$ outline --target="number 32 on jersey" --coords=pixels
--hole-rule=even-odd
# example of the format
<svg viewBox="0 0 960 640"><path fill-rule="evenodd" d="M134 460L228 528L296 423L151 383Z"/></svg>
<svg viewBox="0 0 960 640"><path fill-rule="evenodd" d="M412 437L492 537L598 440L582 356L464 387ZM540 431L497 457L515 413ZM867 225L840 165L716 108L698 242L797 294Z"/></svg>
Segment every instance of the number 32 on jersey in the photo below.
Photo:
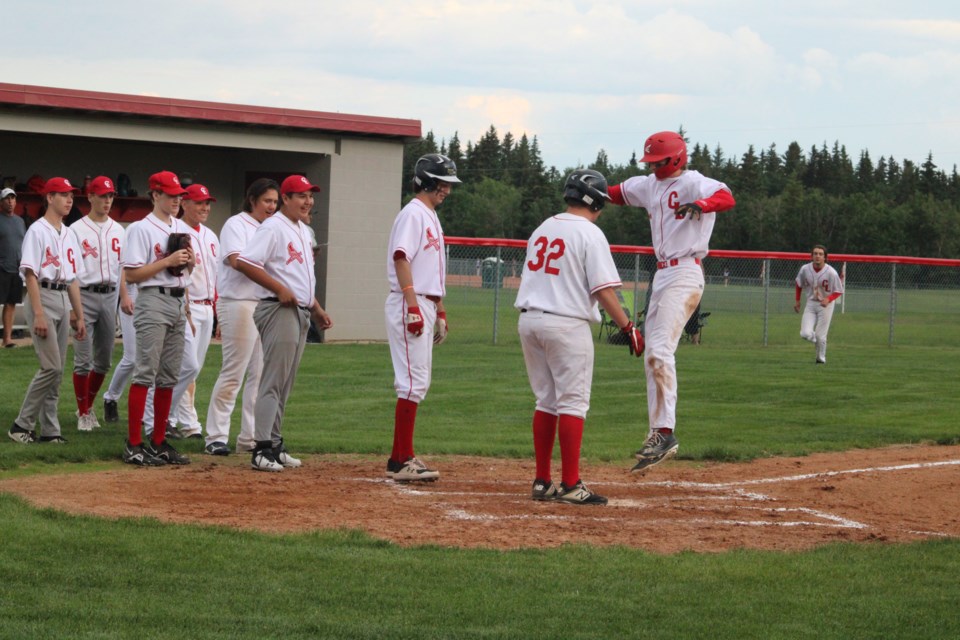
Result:
<svg viewBox="0 0 960 640"><path fill-rule="evenodd" d="M536 248L535 259L527 262L527 267L532 271L538 271L543 268L546 274L553 275L559 275L560 269L552 264L561 257L562 257L565 251L565 244L562 238L557 238L551 241L544 236L540 236L533 243Z"/></svg>

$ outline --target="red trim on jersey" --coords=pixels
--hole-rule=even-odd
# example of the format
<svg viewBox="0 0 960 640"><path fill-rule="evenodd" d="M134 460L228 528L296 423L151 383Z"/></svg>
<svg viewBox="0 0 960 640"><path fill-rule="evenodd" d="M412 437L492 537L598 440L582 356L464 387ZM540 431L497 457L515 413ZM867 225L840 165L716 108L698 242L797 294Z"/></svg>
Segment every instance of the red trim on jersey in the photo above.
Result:
<svg viewBox="0 0 960 640"><path fill-rule="evenodd" d="M621 205L625 205L625 201L623 196L621 184L620 186L619 184L608 187L608 194L613 204Z"/></svg>
<svg viewBox="0 0 960 640"><path fill-rule="evenodd" d="M724 189L720 189L708 198L697 200L696 203L702 208L703 212L721 212L726 211L734 207L736 203L731 192Z"/></svg>

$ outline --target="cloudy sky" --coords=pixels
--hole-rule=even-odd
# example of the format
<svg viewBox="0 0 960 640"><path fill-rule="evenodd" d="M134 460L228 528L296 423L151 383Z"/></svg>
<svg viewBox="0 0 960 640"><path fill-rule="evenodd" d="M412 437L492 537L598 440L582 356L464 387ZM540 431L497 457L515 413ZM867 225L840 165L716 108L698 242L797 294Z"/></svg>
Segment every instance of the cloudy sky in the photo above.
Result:
<svg viewBox="0 0 960 640"><path fill-rule="evenodd" d="M325 0L168 0L163 3L104 0L94 2L13 0L3 4L2 82L415 119L441 139L457 131L462 141L475 140L493 124L500 133L537 135L545 162L561 169L591 162L603 148L613 163L625 163L651 132L683 126L691 139L739 158L752 143L758 151L775 143L781 154L792 140L808 148L839 141L855 159L866 148L875 162L881 155L921 162L932 152L935 164L949 172L960 162L960 6L954 1L734 0L512 0L352 0L344 3Z"/></svg>

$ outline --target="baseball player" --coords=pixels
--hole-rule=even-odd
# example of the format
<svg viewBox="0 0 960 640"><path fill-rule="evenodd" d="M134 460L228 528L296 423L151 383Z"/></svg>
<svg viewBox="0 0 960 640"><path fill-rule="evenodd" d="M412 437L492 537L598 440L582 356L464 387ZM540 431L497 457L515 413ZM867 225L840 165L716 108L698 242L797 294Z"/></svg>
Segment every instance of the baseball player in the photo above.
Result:
<svg viewBox="0 0 960 640"><path fill-rule="evenodd" d="M301 462L285 450L281 430L285 406L294 382L305 345L311 317L320 329L329 329L334 323L315 298L316 278L309 232L304 221L314 204L313 193L320 190L303 176L291 175L282 182L280 192L282 203L280 213L266 219L258 228L236 262L236 268L259 286L258 293L259 301L254 312L254 321L262 341L263 365L255 408L255 446L251 461L252 469L264 471L280 471L301 466Z"/></svg>
<svg viewBox="0 0 960 640"><path fill-rule="evenodd" d="M209 216L211 203L217 201L203 184L191 184L186 190L182 203L182 221L189 227L196 264L190 276L188 291L188 321L185 327L184 350L179 378L173 392L171 410L166 426L168 438L201 437L202 430L190 391L202 368L213 332L217 266L220 247L216 234L204 224ZM153 415L148 398L145 416L145 430L150 433ZM177 422L184 425L185 429L177 430Z"/></svg>
<svg viewBox="0 0 960 640"><path fill-rule="evenodd" d="M653 171L652 175L633 177L610 188L609 194L613 203L645 208L648 214L657 264L644 325L646 351L645 364L649 425L648 435L641 449L636 452L637 463L631 471L641 472L674 455L679 447L675 435L677 388L675 354L685 324L698 305L703 293L704 277L701 264L708 251L708 243L717 217L712 214L730 209L736 204L730 190L724 183L706 177L694 170L683 170L687 163L687 145L678 133L666 131L653 134L645 141L643 159Z"/></svg>
<svg viewBox="0 0 960 640"><path fill-rule="evenodd" d="M812 262L806 264L801 267L795 281L796 286L794 310L799 314L801 293L804 289L808 292L801 321L800 337L814 343L816 348L815 364L826 364L827 337L834 309L833 303L843 294L843 282L834 268L827 264L827 249L819 244L813 247L811 254Z"/></svg>
<svg viewBox="0 0 960 640"><path fill-rule="evenodd" d="M532 489L533 500L554 500L583 505L605 505L608 499L587 488L580 478L579 462L585 419L589 406L594 360L591 322L601 322L598 302L626 336L631 353L641 357L643 350L643 337L624 312L615 291L622 286L607 240L595 223L609 198L607 181L598 171L578 169L566 178L563 195L567 210L543 222L530 237L515 307L521 311L518 328L529 380L537 400L532 425L537 474ZM563 478L558 489L552 480L551 465L554 443L559 434Z"/></svg>
<svg viewBox="0 0 960 640"><path fill-rule="evenodd" d="M136 285L127 283L125 271L121 268L118 287L119 297L119 320L121 329L123 350L121 360L114 369L110 384L104 395L104 405L103 409L105 421L109 423L119 423L118 400L129 383L134 370L136 359L136 334L133 319L134 307L138 290Z"/></svg>
<svg viewBox="0 0 960 640"><path fill-rule="evenodd" d="M124 462L141 466L152 466L166 464L189 464L190 460L175 450L166 440L164 427L170 411L174 387L178 380L184 348L184 333L189 309L184 297L195 262L192 247L168 251L172 233L189 234L189 227L176 217L185 191L174 172L162 171L149 177L149 187L154 206L153 211L143 219L130 225L121 252L121 265L125 272L127 282L138 285L139 290L134 310L134 325L137 338L135 367L128 399L128 438L123 455ZM153 404L154 416L152 443L143 443L141 429L149 388L156 385Z"/></svg>
<svg viewBox="0 0 960 640"><path fill-rule="evenodd" d="M27 320L32 326L33 344L40 363L40 368L30 383L19 413L7 435L13 440L25 444L38 441L33 425L39 420L41 431L39 442L65 443L57 415L60 385L65 362L71 307L76 314L75 337L83 341L87 335L77 276L83 269L76 237L63 222L72 207L76 189L65 178L57 177L47 180L41 192L45 196L46 212L25 232L20 269L28 294L25 309Z"/></svg>
<svg viewBox="0 0 960 640"><path fill-rule="evenodd" d="M217 284L218 295L217 308L218 325L222 346L222 363L219 376L213 388L208 408L205 452L212 455L228 455L230 451L228 444L231 417L241 385L244 387L241 411L241 424L235 447L239 453L255 449L254 430L254 410L263 362L260 336L254 323L254 312L258 301L256 284L236 269L237 258L247 246L259 226L276 211L280 187L273 179L261 178L253 182L248 189L243 211L229 218L221 230L221 247L222 263L218 269Z"/></svg>
<svg viewBox="0 0 960 640"><path fill-rule="evenodd" d="M81 298L88 334L85 339L74 339L74 360L73 383L77 405L78 430L88 431L101 427L92 406L111 364L115 337L120 267L119 263L124 234L123 227L108 216L116 194L114 184L108 177L98 176L89 184L87 195L90 205L90 213L70 226L80 248L80 257L84 267L78 278Z"/></svg>
<svg viewBox="0 0 960 640"><path fill-rule="evenodd" d="M23 282L19 273L22 247L26 230L23 218L15 213L17 199L15 191L10 188L4 188L0 194L0 305L3 305L2 317L3 321L3 348L12 348L16 347L12 337L16 306L22 302Z"/></svg>
<svg viewBox="0 0 960 640"><path fill-rule="evenodd" d="M415 195L396 217L388 240L387 271L390 292L385 303L386 326L395 376L394 385L397 397L392 451L387 463L386 475L396 481L433 481L439 478L439 472L429 468L415 456L413 443L416 415L419 403L424 399L431 383L433 346L444 342L449 331L442 299L445 294L445 252L444 237L436 209L448 196L454 183L458 183L456 164L449 158L440 154L428 154L418 159L415 165L413 183Z"/></svg>

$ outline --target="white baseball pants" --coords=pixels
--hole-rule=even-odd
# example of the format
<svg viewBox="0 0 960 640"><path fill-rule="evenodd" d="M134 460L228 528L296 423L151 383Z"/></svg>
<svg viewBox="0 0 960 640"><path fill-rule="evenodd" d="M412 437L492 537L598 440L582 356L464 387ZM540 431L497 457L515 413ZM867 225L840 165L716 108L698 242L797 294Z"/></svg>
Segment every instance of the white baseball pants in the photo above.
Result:
<svg viewBox="0 0 960 640"><path fill-rule="evenodd" d="M823 308L818 301L808 299L806 303L802 314L800 334L802 338L815 344L817 360L826 362L827 338L835 305L832 303Z"/></svg>
<svg viewBox="0 0 960 640"><path fill-rule="evenodd" d="M645 349L644 358L647 392L649 431L657 429L676 429L677 382L675 354L686 323L698 305L703 294L704 278L701 267L690 259L683 261L678 265L659 270L654 277L651 296L644 324Z"/></svg>
<svg viewBox="0 0 960 640"><path fill-rule="evenodd" d="M420 336L415 336L407 331L406 326L407 307L403 295L398 292L392 292L388 295L385 305L385 315L388 338L395 375L394 385L397 397L419 403L424 399L431 384L433 339L437 312L435 303L423 296L417 296L419 307L424 323L424 330Z"/></svg>
<svg viewBox="0 0 960 640"><path fill-rule="evenodd" d="M541 311L530 310L520 314L518 329L530 384L536 398L536 410L555 415L562 414L585 418L589 408L594 362L594 348L591 328L586 320L552 314Z"/></svg>
<svg viewBox="0 0 960 640"><path fill-rule="evenodd" d="M206 423L207 433L206 444L217 442L228 443L231 419L241 385L243 389L240 432L237 438L238 448L245 449L254 447L255 407L259 382L263 366L263 358L260 336L252 317L258 301L220 298L218 302L218 314L222 345L222 365L210 399Z"/></svg>

